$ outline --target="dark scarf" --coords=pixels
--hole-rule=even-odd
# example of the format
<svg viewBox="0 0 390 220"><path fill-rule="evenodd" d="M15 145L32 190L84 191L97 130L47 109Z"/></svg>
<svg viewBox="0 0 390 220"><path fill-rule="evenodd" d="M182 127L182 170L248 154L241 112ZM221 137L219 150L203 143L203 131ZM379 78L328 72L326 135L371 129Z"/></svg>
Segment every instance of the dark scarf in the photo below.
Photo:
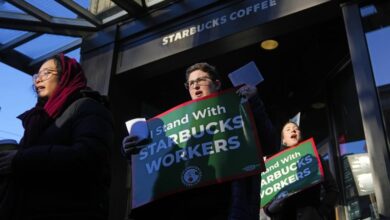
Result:
<svg viewBox="0 0 390 220"><path fill-rule="evenodd" d="M86 84L87 82L80 64L76 60L60 54L60 61L62 69L61 77L56 89L47 101L38 101L36 106L17 117L22 120L22 124L25 129L23 138L20 144L25 146L29 146L37 143L42 133L68 106L78 95L80 90L86 88Z"/></svg>

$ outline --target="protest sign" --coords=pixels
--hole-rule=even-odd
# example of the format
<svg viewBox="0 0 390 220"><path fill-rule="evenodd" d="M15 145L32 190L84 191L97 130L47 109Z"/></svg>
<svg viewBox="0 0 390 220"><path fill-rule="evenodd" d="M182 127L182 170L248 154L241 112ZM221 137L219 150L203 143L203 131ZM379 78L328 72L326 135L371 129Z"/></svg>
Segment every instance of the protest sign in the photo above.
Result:
<svg viewBox="0 0 390 220"><path fill-rule="evenodd" d="M241 103L241 99L234 89L229 89L200 99L187 102L173 108L147 121L150 134L151 142L144 146L138 155L132 155L132 207L135 208L167 195L194 188L252 175L258 175L264 168L261 158L261 150L254 123L252 114L248 103Z"/></svg>
<svg viewBox="0 0 390 220"><path fill-rule="evenodd" d="M266 171L261 174L261 190L260 194L261 198L261 207L265 206L275 198L286 197L290 196L322 181L324 176L321 162L313 139L311 138L294 147L289 148L273 156L266 161Z"/></svg>

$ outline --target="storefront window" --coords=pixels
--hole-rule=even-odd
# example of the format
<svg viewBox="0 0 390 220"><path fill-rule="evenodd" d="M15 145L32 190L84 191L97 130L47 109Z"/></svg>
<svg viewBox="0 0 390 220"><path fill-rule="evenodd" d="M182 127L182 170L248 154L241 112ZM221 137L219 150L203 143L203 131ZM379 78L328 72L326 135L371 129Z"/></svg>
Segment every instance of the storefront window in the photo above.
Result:
<svg viewBox="0 0 390 220"><path fill-rule="evenodd" d="M375 3L361 6L361 15L371 61L375 82L375 83L380 101L381 108L383 115L384 123L387 133L387 139L389 144L390 130L390 64L389 60L390 54L390 45L389 41L390 37L390 1L379 1Z"/></svg>
<svg viewBox="0 0 390 220"><path fill-rule="evenodd" d="M371 164L368 154L360 112L356 110L359 109L358 99L353 75L352 68L348 68L335 79L330 94L332 102L332 111L336 136L339 148L338 153L340 163L341 181L342 186L341 191L343 194L343 204L345 216L347 220L368 219L378 219L378 213L373 183Z"/></svg>
<svg viewBox="0 0 390 220"><path fill-rule="evenodd" d="M390 52L390 44L388 39L390 39L390 1L374 1L373 3L361 5L360 9L360 13L367 43L375 85L377 89L377 94L378 94L380 110L382 111L382 117L385 130L386 131L387 147L389 147L390 139L390 64L389 60Z"/></svg>

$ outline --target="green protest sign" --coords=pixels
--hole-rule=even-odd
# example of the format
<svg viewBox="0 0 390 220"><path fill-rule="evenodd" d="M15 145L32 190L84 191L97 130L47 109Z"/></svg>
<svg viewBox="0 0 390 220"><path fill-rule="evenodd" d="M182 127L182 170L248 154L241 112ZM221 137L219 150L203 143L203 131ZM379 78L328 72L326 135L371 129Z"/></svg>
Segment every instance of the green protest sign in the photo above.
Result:
<svg viewBox="0 0 390 220"><path fill-rule="evenodd" d="M265 168L261 158L261 150L257 136L252 114L248 103L242 103L240 98L236 93L234 88L196 100L187 102L173 108L147 121L152 141L143 147L139 154L132 156L132 207L135 208L148 203L164 196L193 188L217 183L251 175L257 175Z"/></svg>
<svg viewBox="0 0 390 220"><path fill-rule="evenodd" d="M302 142L296 146L280 152L267 160L266 163L266 171L261 174L261 208L276 198L290 196L305 189L322 181L323 179L323 168L313 139L312 138Z"/></svg>

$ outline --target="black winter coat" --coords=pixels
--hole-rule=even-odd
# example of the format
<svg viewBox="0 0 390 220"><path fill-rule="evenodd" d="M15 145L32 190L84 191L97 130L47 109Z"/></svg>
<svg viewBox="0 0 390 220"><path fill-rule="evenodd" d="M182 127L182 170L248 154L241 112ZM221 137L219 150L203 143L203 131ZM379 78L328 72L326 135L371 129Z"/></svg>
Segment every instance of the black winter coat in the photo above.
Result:
<svg viewBox="0 0 390 220"><path fill-rule="evenodd" d="M113 141L113 121L110 113L100 102L88 97L81 97L70 104L66 109L41 135L37 144L32 146L21 146L13 161L13 203L11 219L20 219L24 220L35 219L54 219L58 220L65 219L107 219L108 213L108 190L110 182L109 161L109 149Z"/></svg>

